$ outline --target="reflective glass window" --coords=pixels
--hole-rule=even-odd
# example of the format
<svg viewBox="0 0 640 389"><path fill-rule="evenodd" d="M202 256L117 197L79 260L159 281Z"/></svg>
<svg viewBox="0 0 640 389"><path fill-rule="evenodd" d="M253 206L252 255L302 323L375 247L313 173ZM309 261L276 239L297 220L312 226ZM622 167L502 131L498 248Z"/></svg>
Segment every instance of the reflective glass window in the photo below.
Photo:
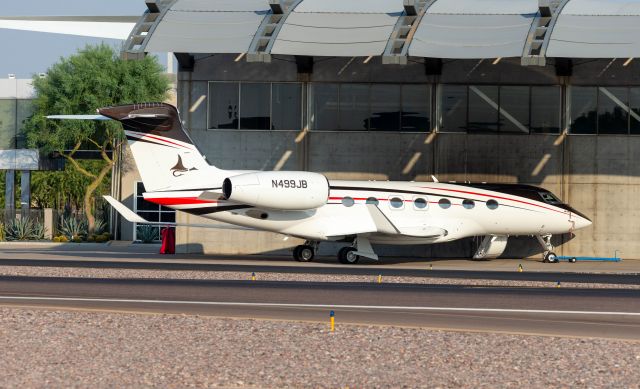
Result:
<svg viewBox="0 0 640 389"><path fill-rule="evenodd" d="M312 129L321 130L338 130L338 113L339 109L338 88L338 84L319 84L311 84L310 91L310 116Z"/></svg>
<svg viewBox="0 0 640 389"><path fill-rule="evenodd" d="M466 200L463 200L462 204L465 209L472 209L475 207L475 203L474 201L469 199L464 199Z"/></svg>
<svg viewBox="0 0 640 389"><path fill-rule="evenodd" d="M17 120L16 113L16 109L17 99L6 99L4 100L0 100L0 149L16 149L15 139L17 132L17 128L16 124Z"/></svg>
<svg viewBox="0 0 640 389"><path fill-rule="evenodd" d="M443 132L465 132L467 127L467 87L463 85L442 85L441 90L441 103L442 107L441 130Z"/></svg>
<svg viewBox="0 0 640 389"><path fill-rule="evenodd" d="M403 131L412 131L429 132L431 129L430 117L431 89L431 85L403 85L401 90L402 98L401 127Z"/></svg>
<svg viewBox="0 0 640 389"><path fill-rule="evenodd" d="M426 199L422 198L416 198L414 201L414 206L419 209L423 209L427 207L427 203Z"/></svg>
<svg viewBox="0 0 640 389"><path fill-rule="evenodd" d="M598 92L596 87L580 87L572 86L570 95L571 97L571 119L570 132L576 134L597 134L597 94Z"/></svg>
<svg viewBox="0 0 640 389"><path fill-rule="evenodd" d="M531 132L536 133L560 133L561 101L560 86L533 86L531 90Z"/></svg>
<svg viewBox="0 0 640 389"><path fill-rule="evenodd" d="M369 119L370 113L369 100L370 86L367 84L340 84L339 103L339 128L345 130L367 130L369 125Z"/></svg>
<svg viewBox="0 0 640 389"><path fill-rule="evenodd" d="M245 129L268 130L270 127L270 121L271 83L240 83L240 128Z"/></svg>
<svg viewBox="0 0 640 389"><path fill-rule="evenodd" d="M438 203L441 208L446 209L450 208L451 206L451 201L445 198L441 198Z"/></svg>
<svg viewBox="0 0 640 389"><path fill-rule="evenodd" d="M499 91L497 86L474 86L469 86L468 119L468 130L482 132L494 132L498 131L498 102Z"/></svg>
<svg viewBox="0 0 640 389"><path fill-rule="evenodd" d="M342 204L347 207L350 207L354 205L354 199L351 197L347 196L342 199Z"/></svg>
<svg viewBox="0 0 640 389"><path fill-rule="evenodd" d="M156 222L167 222L171 223L175 222L175 215L176 211L174 210L148 201L143 198L143 193L145 192L145 188L142 182L135 182L134 195L135 199L134 206L134 212L149 221ZM139 238L138 234L140 233L139 229L140 225L134 225L134 240L138 240ZM154 229L155 240L160 240L160 228Z"/></svg>
<svg viewBox="0 0 640 389"><path fill-rule="evenodd" d="M499 106L500 104L500 132L519 133L529 134L529 110L530 106L529 99L530 88L527 86L502 86L500 89Z"/></svg>
<svg viewBox="0 0 640 389"><path fill-rule="evenodd" d="M26 148L26 139L24 133L24 126L26 121L32 116L34 108L33 100L27 99L21 99L17 101L17 127L16 144L16 148Z"/></svg>
<svg viewBox="0 0 640 389"><path fill-rule="evenodd" d="M488 208L492 210L493 210L497 209L499 205L497 201L492 199L491 199L486 202L487 209Z"/></svg>
<svg viewBox="0 0 640 389"><path fill-rule="evenodd" d="M371 93L371 97L370 102L371 106L370 127L371 130L393 131L400 129L400 121L401 89L400 85L394 84L372 84L370 89Z"/></svg>
<svg viewBox="0 0 640 389"><path fill-rule="evenodd" d="M640 134L640 87L631 87L630 90L630 107L631 111L630 118L630 134Z"/></svg>
<svg viewBox="0 0 640 389"><path fill-rule="evenodd" d="M627 134L629 123L629 95L629 88L623 87L598 87L598 134Z"/></svg>
<svg viewBox="0 0 640 389"><path fill-rule="evenodd" d="M379 200L377 198L373 197L368 197L366 201L366 204L372 204L377 206L379 204Z"/></svg>
<svg viewBox="0 0 640 389"><path fill-rule="evenodd" d="M224 82L214 82L209 84L209 128L216 129L235 129L239 128L239 84L232 82L228 83Z"/></svg>
<svg viewBox="0 0 640 389"><path fill-rule="evenodd" d="M404 204L403 200L402 199L398 197L393 197L395 198L391 198L389 202L392 208L402 208Z"/></svg>
<svg viewBox="0 0 640 389"><path fill-rule="evenodd" d="M301 130L302 126L302 93L301 84L297 83L273 83L272 87L271 104L272 108L271 128L275 130Z"/></svg>

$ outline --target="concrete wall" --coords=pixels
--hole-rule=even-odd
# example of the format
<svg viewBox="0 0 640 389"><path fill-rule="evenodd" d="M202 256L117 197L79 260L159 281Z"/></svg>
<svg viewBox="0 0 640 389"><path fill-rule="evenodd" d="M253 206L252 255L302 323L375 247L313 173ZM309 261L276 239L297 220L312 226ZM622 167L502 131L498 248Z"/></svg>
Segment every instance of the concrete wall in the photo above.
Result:
<svg viewBox="0 0 640 389"><path fill-rule="evenodd" d="M234 62L233 56L197 57L195 72L179 73L178 102L191 135L205 151L210 162L224 169L304 169L324 173L333 179L428 180L434 174L441 181L505 182L534 184L547 188L594 220L593 226L577 232L576 237L557 237L559 255L614 256L614 250L620 250L624 258L640 258L640 212L636 206L640 185L640 168L636 162L640 153L640 138L632 136L525 135L374 132L243 131L206 129L207 101L207 81L304 81L522 84L526 85L545 84L640 85L638 60L624 68L619 64L607 67L608 61L576 61L573 78L556 77L553 67L521 67L516 60L504 60L493 66L490 61L445 61L441 76L425 75L423 63L411 63L406 66L380 66L378 58L364 65L362 59L334 58L315 62L313 75L298 75L292 58L277 58L270 64ZM215 253L271 253L299 243L293 239L284 241L282 236L268 233L179 228L177 234L179 251ZM433 246L379 248L381 254L440 257L471 256L476 243L472 239L443 245ZM533 238L511 239L506 255L512 257L535 255L541 250ZM190 216L180 215L178 221L202 223ZM329 245L321 253L328 253L336 247Z"/></svg>

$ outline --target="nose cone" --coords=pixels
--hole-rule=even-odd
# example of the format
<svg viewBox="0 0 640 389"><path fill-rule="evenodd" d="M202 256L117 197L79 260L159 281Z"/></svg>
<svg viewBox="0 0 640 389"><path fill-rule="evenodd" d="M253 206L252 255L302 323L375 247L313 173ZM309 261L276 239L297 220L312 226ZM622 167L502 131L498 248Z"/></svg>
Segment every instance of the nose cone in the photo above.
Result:
<svg viewBox="0 0 640 389"><path fill-rule="evenodd" d="M580 229L585 228L591 225L592 225L592 221L585 217L581 216L574 216L573 220L575 224L574 229Z"/></svg>

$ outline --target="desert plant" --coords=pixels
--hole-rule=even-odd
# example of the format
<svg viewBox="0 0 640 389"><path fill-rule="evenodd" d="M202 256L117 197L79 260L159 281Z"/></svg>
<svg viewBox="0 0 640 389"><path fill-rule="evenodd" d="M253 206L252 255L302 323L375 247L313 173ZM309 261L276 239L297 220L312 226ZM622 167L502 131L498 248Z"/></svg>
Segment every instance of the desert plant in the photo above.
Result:
<svg viewBox="0 0 640 389"><path fill-rule="evenodd" d="M103 219L98 218L95 220L94 233L96 235L100 235L108 231L108 226L107 222Z"/></svg>
<svg viewBox="0 0 640 389"><path fill-rule="evenodd" d="M4 230L6 241L31 240L43 239L44 235L44 226L39 223L35 223L28 217L21 217L13 220L6 224Z"/></svg>
<svg viewBox="0 0 640 389"><path fill-rule="evenodd" d="M75 237L81 239L87 235L87 225L84 220L80 220L74 217L63 217L60 222L59 229L59 233L64 236L69 240L74 240Z"/></svg>
<svg viewBox="0 0 640 389"><path fill-rule="evenodd" d="M158 228L150 225L142 225L137 227L137 235L138 239L145 243L151 243L158 238Z"/></svg>

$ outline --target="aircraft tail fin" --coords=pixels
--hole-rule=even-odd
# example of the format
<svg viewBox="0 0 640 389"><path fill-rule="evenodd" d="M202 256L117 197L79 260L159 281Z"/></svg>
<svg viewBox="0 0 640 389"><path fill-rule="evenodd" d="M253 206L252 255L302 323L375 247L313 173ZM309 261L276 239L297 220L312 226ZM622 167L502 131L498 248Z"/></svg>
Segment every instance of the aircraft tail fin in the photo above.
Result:
<svg viewBox="0 0 640 389"><path fill-rule="evenodd" d="M98 113L102 116L121 122L123 126L129 145L143 182L147 191L186 190L220 186L226 175L220 170L208 164L205 158L183 127L178 111L174 106L163 103L142 103L99 108Z"/></svg>

